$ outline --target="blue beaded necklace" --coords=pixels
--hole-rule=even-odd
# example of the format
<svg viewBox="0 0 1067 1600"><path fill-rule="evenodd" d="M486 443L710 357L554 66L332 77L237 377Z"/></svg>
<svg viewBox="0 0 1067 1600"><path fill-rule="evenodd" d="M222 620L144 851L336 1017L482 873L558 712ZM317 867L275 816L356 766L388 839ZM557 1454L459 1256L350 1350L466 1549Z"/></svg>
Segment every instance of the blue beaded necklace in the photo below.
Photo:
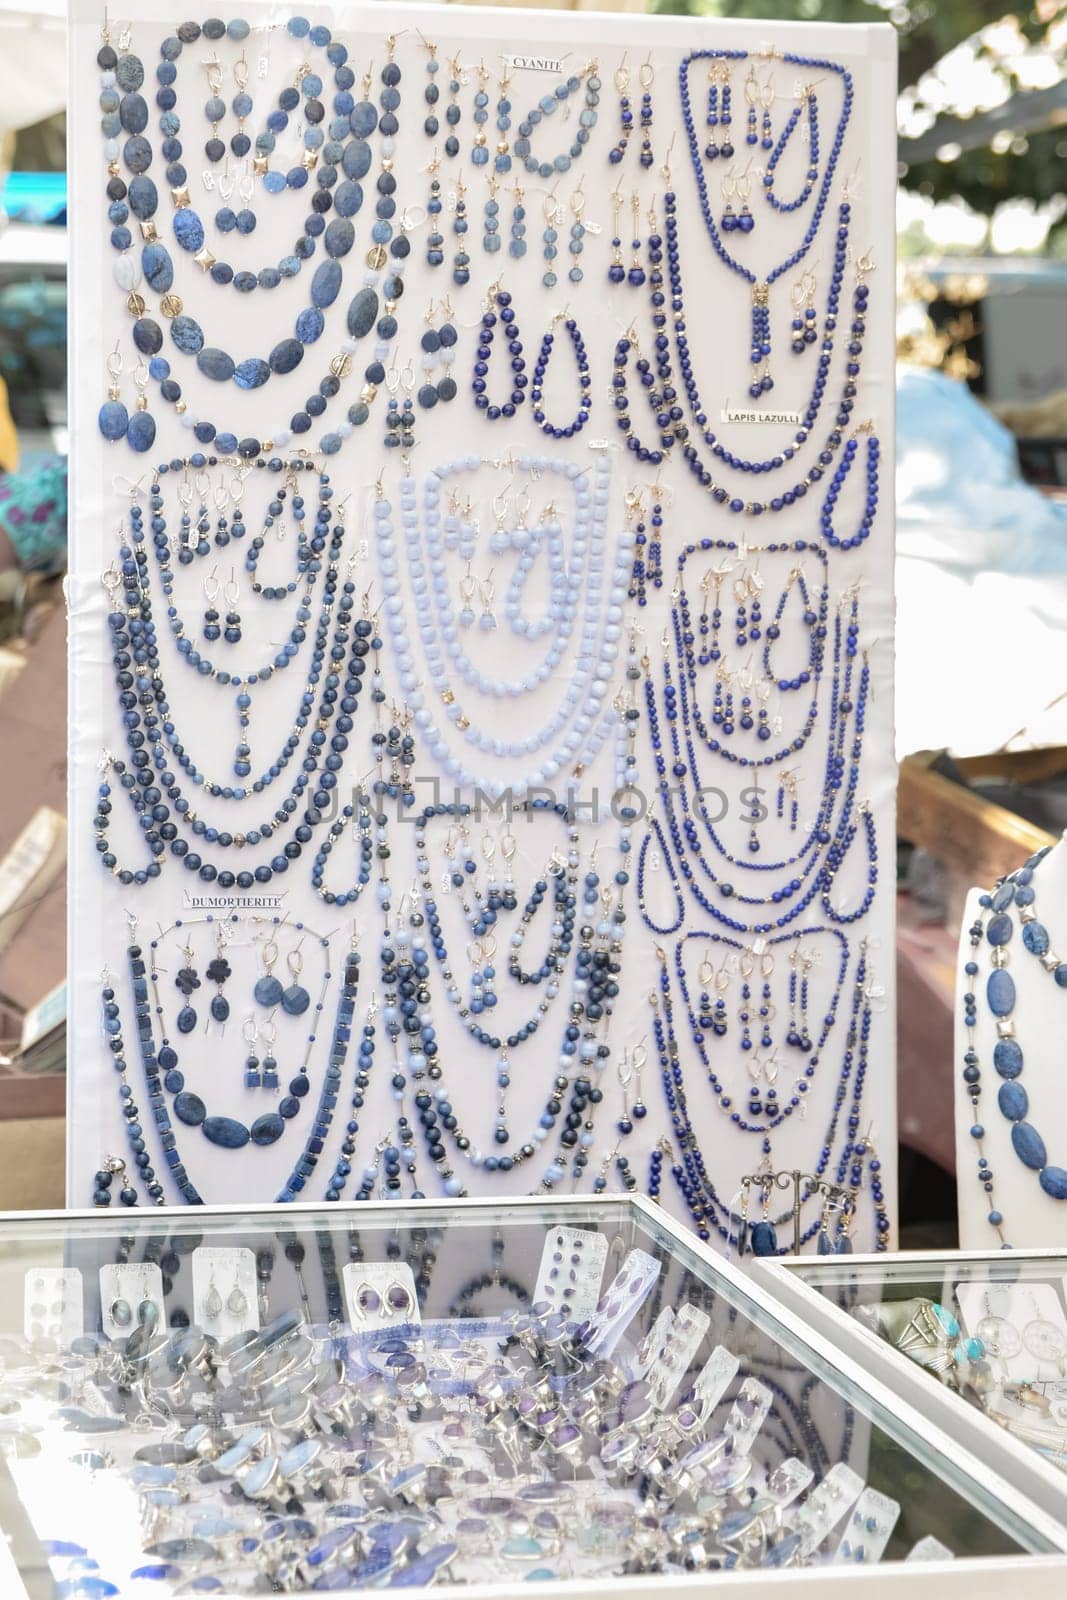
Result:
<svg viewBox="0 0 1067 1600"><path fill-rule="evenodd" d="M988 1220L1005 1248L1004 1217L995 1202L992 1170L984 1153L985 1129L978 1116L982 1075L975 1041L978 1013L979 965L975 957L979 949L988 945L990 967L985 984L985 1002L996 1026L997 1039L993 1052L993 1065L1001 1081L997 1096L998 1109L1009 1125L1012 1148L1021 1165L1036 1173L1041 1190L1052 1200L1067 1200L1067 1168L1050 1162L1046 1142L1030 1119L1030 1098L1022 1083L1025 1054L1015 1030L1016 985L1009 972L1009 949L1018 924L1023 947L1046 971L1058 988L1067 988L1067 965L1052 949L1048 929L1039 917L1034 882L1037 871L1050 846L1032 855L1023 867L999 881L994 891L979 898L981 912L969 930L969 942L974 953L964 966L968 984L964 999L964 1022L967 1033L963 1078L976 1117L969 1132L978 1149L977 1175L989 1202Z"/></svg>
<svg viewBox="0 0 1067 1600"><path fill-rule="evenodd" d="M782 215L798 211L810 196L818 177L819 157L819 126L817 97L813 85L803 88L799 102L791 111L773 148L768 156L767 167L762 179L763 192L770 207ZM781 201L775 191L776 171L806 110L808 127L808 161L800 191L791 201ZM843 125L839 125L839 132L843 134Z"/></svg>
<svg viewBox="0 0 1067 1600"><path fill-rule="evenodd" d="M178 922L150 942L148 976L153 1008L161 1033L155 1056L165 1089L172 1097L173 1116L185 1126L198 1127L206 1140L219 1148L238 1149L251 1143L263 1148L273 1144L284 1134L286 1122L297 1116L310 1088L308 1066L315 1043L318 1020L323 1011L330 981L328 938L316 936L324 955L323 981L314 1010L312 1030L307 1036L302 1062L275 1110L261 1115L248 1124L232 1116L210 1115L202 1097L186 1088L185 1074L180 1070L178 1053L168 1035L158 981L157 952L170 933L179 930L188 931L189 923ZM296 931L305 932L302 923L292 925ZM246 1071L246 1085L252 1086L250 1075Z"/></svg>
<svg viewBox="0 0 1067 1600"><path fill-rule="evenodd" d="M679 1043L676 1035L666 952L659 950L659 984L653 996L653 1033L674 1140L665 1142L658 1152L660 1164L653 1163L657 1190L663 1156L669 1156L672 1173L699 1236L706 1241L716 1233L730 1248L743 1249L745 1227L743 1219L719 1196L705 1166L700 1141L690 1120ZM835 1182L843 1187L866 1148L866 1142L855 1135L862 1123L863 1095L868 1064L871 1009L867 994L868 972L866 943L861 941L853 982L850 1021L827 1132L812 1176L822 1178L830 1165L843 1109L850 1101ZM792 1212L787 1210L771 1222L769 1253L788 1253L776 1244L774 1230L791 1220ZM762 1157L772 1167L770 1139L762 1127L759 1131ZM821 1227L821 1213L802 1233L802 1244L812 1241ZM802 1195L802 1204L819 1197L818 1191L809 1190ZM834 930L817 928L806 931L805 938Z"/></svg>
<svg viewBox="0 0 1067 1600"><path fill-rule="evenodd" d="M105 973L102 995L102 1015L104 1038L111 1053L112 1065L118 1077L118 1089L120 1108L133 1161L148 1196L156 1204L164 1204L164 1188L156 1176L146 1144L145 1131L129 1079L119 1005L109 976ZM98 1183L93 1194L93 1205L110 1204L109 1184L105 1187ZM126 1181L120 1193L120 1200L127 1205L136 1204L136 1189Z"/></svg>
<svg viewBox="0 0 1067 1600"><path fill-rule="evenodd" d="M703 218L714 250L724 265L752 287L752 330L750 360L755 374L749 391L755 398L774 387L769 368L771 352L769 291L773 284L805 258L818 232L842 149L853 103L853 80L850 71L832 61L784 53L781 59L788 64L836 74L842 83L842 106L816 201L802 243L762 279L728 250L717 225L710 200L698 133L690 99L689 72L692 63L699 60L750 59L746 51L701 50L689 53L679 65L679 91L683 120Z"/></svg>
<svg viewBox="0 0 1067 1600"><path fill-rule="evenodd" d="M735 1107L734 1098L724 1085L709 1055L705 1029L692 1000L684 956L686 945L714 946L739 953L748 949L741 939L718 933L686 933L674 942L674 960L676 980L700 1061L719 1106L738 1130L746 1133L767 1134L784 1125L798 1109L804 1116L807 1098L834 1024L848 969L849 951L846 936L837 928L822 928L819 934L837 942L837 972L832 993L821 1019L820 1033L809 1049L802 1073L788 1099L781 1099L774 1084L768 1084L761 1101L757 1083L751 1083L747 1108ZM766 940L765 949L769 952L792 944L798 936L790 931ZM810 938L813 930L806 930L802 937Z"/></svg>
<svg viewBox="0 0 1067 1600"><path fill-rule="evenodd" d="M217 882L220 888L247 888L266 883L296 860L329 806L362 686L366 655L382 647L367 616L359 619L349 633L354 586L346 583L341 601L330 674L324 683L318 721L311 738L310 753L286 800L277 808L270 823L236 833L210 825L191 808L169 766L164 744L167 710L162 681L151 671L152 648L141 648L151 621L141 616L135 591L128 592L129 611L110 615L117 680L131 758L130 768L110 755L105 759L105 776L99 786L94 824L100 863L126 886L140 886L160 874L167 849L206 882ZM209 863L181 837L171 809L195 834L220 847L256 845L298 816L298 798L315 781L317 786L291 841L268 863L236 872ZM145 868L122 868L107 841L113 811L107 772L114 771L128 796L145 836L150 858ZM345 644L351 637L350 658L343 686L340 680ZM251 789L221 789L224 798L244 798ZM327 753L326 736L335 717L336 727Z"/></svg>

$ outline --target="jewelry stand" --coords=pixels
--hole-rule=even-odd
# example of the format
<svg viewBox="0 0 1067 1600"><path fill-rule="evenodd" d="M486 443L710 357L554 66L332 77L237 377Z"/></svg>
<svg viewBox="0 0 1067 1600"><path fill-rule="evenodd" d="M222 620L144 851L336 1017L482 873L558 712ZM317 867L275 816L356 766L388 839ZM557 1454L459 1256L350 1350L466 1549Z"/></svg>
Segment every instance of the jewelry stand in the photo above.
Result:
<svg viewBox="0 0 1067 1600"><path fill-rule="evenodd" d="M804 1201L821 1194L827 1207L837 1201L844 1212L846 1203L854 1204L855 1197L852 1190L796 1169L770 1173L766 1172L747 1175L741 1179L741 1214L747 1218L749 1201L754 1187L764 1201L768 1200L773 1189L786 1191L792 1188L793 1254L799 1255L802 1247L801 1208ZM806 1192L800 1193L803 1185Z"/></svg>

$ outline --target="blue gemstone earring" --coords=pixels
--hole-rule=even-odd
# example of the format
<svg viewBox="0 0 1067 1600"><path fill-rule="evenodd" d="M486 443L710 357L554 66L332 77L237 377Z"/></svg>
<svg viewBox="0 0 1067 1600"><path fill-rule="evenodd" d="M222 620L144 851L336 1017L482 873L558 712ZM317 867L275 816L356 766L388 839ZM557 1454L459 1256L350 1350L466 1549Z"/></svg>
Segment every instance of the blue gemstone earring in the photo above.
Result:
<svg viewBox="0 0 1067 1600"><path fill-rule="evenodd" d="M489 197L486 202L483 215L483 248L485 252L492 255L498 253L501 247L501 241L499 231L499 202L497 198L497 182L491 176L488 180Z"/></svg>
<svg viewBox="0 0 1067 1600"><path fill-rule="evenodd" d="M261 1066L262 1086L265 1090L272 1091L277 1089L279 1085L278 1065L274 1052L277 1028L272 1013L259 1029L259 1035L265 1046L265 1053L262 1058Z"/></svg>
<svg viewBox="0 0 1067 1600"><path fill-rule="evenodd" d="M622 195L617 187L612 195L613 221L613 236L611 240L612 256L607 273L608 281L614 285L623 284L626 280L626 269L623 257L621 234Z"/></svg>
<svg viewBox="0 0 1067 1600"><path fill-rule="evenodd" d="M306 1012L310 1003L309 992L298 982L302 969L302 956L298 947L289 953L286 959L291 982L281 994L281 1006L288 1015L299 1016Z"/></svg>
<svg viewBox="0 0 1067 1600"><path fill-rule="evenodd" d="M460 147L459 138L455 131L461 120L461 108L458 98L462 83L459 53L449 61L449 91L450 99L445 111L445 121L450 131L445 140L444 148L446 156L453 158L459 154Z"/></svg>
<svg viewBox="0 0 1067 1600"><path fill-rule="evenodd" d="M223 993L223 986L232 974L232 969L223 952L223 940L221 926L217 933L217 953L206 969L206 978L216 985L216 992L210 1003L211 1016L216 1022L223 1024L227 1021L230 1013L229 1001Z"/></svg>
<svg viewBox="0 0 1067 1600"><path fill-rule="evenodd" d="M651 144L651 132L653 121L653 112L651 90L654 77L654 71L650 55L640 70L640 82L642 90L640 117L640 123L642 136L639 163L646 170L651 168L654 159Z"/></svg>
<svg viewBox="0 0 1067 1600"><path fill-rule="evenodd" d="M609 162L614 165L619 164L624 158L633 128L634 116L628 93L630 81L630 74L626 64L626 52L614 74L614 84L619 97L620 136L616 144L609 153Z"/></svg>
<svg viewBox="0 0 1067 1600"><path fill-rule="evenodd" d="M430 230L426 242L426 264L431 267L437 267L444 263L444 237L440 230L440 219L443 209L443 202L441 194L440 169L441 164L435 152L434 158L427 169L430 177L430 186L427 208Z"/></svg>
<svg viewBox="0 0 1067 1600"><path fill-rule="evenodd" d="M572 285L580 283L585 275L579 260L583 251L586 231L583 219L585 207L585 197L583 191L584 177L570 198L570 208L574 220L571 225L568 249L572 262L567 276Z"/></svg>
<svg viewBox="0 0 1067 1600"><path fill-rule="evenodd" d="M452 278L455 284L463 286L470 281L470 257L466 247L466 238L469 228L469 221L466 208L467 185L458 179L454 198L452 231L459 242L453 264Z"/></svg>
<svg viewBox="0 0 1067 1600"><path fill-rule="evenodd" d="M262 954L264 973L256 982L253 992L256 1003L266 1008L275 1008L281 1001L284 987L272 971L278 957L278 947L274 940L268 940L263 947Z"/></svg>
<svg viewBox="0 0 1067 1600"><path fill-rule="evenodd" d="M790 293L793 310L791 325L791 349L794 354L801 354L809 346L817 341L817 316L814 303L816 283L814 270L806 269L792 287Z"/></svg>
<svg viewBox="0 0 1067 1600"><path fill-rule="evenodd" d="M527 250L526 235L526 209L523 203L524 192L517 182L513 189L514 199L510 229L511 236L508 247L509 256L514 260L518 260L525 256Z"/></svg>
<svg viewBox="0 0 1067 1600"><path fill-rule="evenodd" d="M179 970L174 983L187 1002L180 1010L177 1019L177 1028L180 1033L187 1034L193 1031L197 1022L197 1014L195 1008L188 1003L189 998L200 986L200 979L195 970L193 952L188 944L182 948L186 965Z"/></svg>
<svg viewBox="0 0 1067 1600"><path fill-rule="evenodd" d="M242 1029L243 1037L248 1047L248 1051L245 1062L244 1085L246 1089L256 1089L261 1087L262 1081L259 1056L256 1054L258 1034L255 1019L250 1016L245 1019Z"/></svg>
<svg viewBox="0 0 1067 1600"><path fill-rule="evenodd" d="M543 245L542 251L545 269L542 275L542 285L547 288L553 288L559 283L555 265L558 255L559 229L563 219L563 207L552 193L544 198L543 209L545 224L542 235Z"/></svg>
<svg viewBox="0 0 1067 1600"><path fill-rule="evenodd" d="M754 148L759 142L758 108L760 99L760 88L754 64L749 70L744 83L744 92L747 110L746 115L746 144Z"/></svg>
<svg viewBox="0 0 1067 1600"><path fill-rule="evenodd" d="M630 268L627 274L627 282L632 288L641 287L645 282L646 275L642 263L642 249L640 235L640 195L635 191L631 197L632 233L632 259Z"/></svg>
<svg viewBox="0 0 1067 1600"><path fill-rule="evenodd" d="M205 578L203 588L206 602L203 631L204 639L209 642L217 642L221 636L221 620L217 605L220 592L220 585L217 576L217 568L213 568L211 573Z"/></svg>
<svg viewBox="0 0 1067 1600"><path fill-rule="evenodd" d="M232 568L231 575L223 590L223 597L227 607L223 637L225 641L232 644L240 642L242 635L240 615L236 608L239 602L240 588Z"/></svg>

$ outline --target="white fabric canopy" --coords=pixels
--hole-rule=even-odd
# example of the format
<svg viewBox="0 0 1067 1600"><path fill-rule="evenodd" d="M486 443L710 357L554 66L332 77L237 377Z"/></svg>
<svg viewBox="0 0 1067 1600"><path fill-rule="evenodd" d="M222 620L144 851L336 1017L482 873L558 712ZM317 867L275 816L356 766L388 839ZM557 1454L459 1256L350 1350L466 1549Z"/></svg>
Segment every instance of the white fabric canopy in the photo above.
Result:
<svg viewBox="0 0 1067 1600"><path fill-rule="evenodd" d="M32 125L63 109L67 99L65 5L62 0L37 0L38 3L9 8L0 3L0 134Z"/></svg>

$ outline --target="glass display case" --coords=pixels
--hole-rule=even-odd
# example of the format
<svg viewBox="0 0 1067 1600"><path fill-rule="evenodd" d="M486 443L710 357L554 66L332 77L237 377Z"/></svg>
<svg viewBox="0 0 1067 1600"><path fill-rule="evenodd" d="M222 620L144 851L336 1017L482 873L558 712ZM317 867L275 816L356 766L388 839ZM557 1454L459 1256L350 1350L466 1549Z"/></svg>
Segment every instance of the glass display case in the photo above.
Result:
<svg viewBox="0 0 1067 1600"><path fill-rule="evenodd" d="M819 1584L860 1564L939 1594L1003 1569L1065 1576L1063 1530L877 1379L674 1226L646 1200L386 1203L322 1209L100 1211L0 1221L0 1547L7 1597L301 1593L464 1585L491 1596L517 1595L532 1584L575 1594L620 1581L635 1596L720 1585Z"/></svg>
<svg viewBox="0 0 1067 1600"><path fill-rule="evenodd" d="M802 1320L919 1408L935 1423L1067 1528L1067 1251L903 1253L897 1255L808 1257L757 1265L756 1279Z"/></svg>

